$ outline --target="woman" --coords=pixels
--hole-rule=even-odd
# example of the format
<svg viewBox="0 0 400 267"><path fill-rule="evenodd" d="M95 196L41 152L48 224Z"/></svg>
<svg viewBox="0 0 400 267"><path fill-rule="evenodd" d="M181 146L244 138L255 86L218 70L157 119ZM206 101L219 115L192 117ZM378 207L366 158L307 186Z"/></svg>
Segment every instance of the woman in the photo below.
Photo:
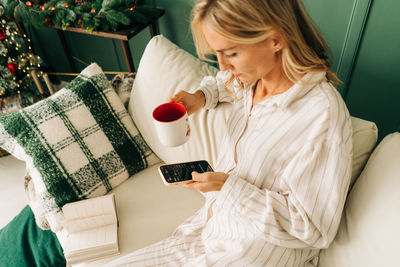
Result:
<svg viewBox="0 0 400 267"><path fill-rule="evenodd" d="M338 84L338 79L330 69L325 55L327 48L323 39L314 28L300 0L198 0L193 10L192 28L198 53L204 60L207 54L216 54L221 71L216 76L204 78L198 91L193 94L181 92L172 97L171 101L183 103L191 114L202 108L214 108L219 102L228 101L233 103L231 115L215 168L216 172L192 173L193 181L182 186L205 193L207 203L200 211L179 227L171 237L127 256L115 264L124 263L136 266L156 265L197 266L317 266L319 249L328 247L337 231L349 184L351 169L352 150L350 117L341 96L333 86Z"/></svg>

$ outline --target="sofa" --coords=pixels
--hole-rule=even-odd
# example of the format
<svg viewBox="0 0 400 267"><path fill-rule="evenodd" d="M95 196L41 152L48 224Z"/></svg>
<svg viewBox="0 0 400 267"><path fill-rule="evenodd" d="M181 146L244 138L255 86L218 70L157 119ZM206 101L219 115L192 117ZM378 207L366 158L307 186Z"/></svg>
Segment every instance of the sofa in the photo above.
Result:
<svg viewBox="0 0 400 267"><path fill-rule="evenodd" d="M177 186L164 186L157 169L161 164L204 159L214 164L230 110L230 103L219 104L215 110L204 110L190 116L191 136L188 142L179 147L166 147L159 143L151 119L152 110L180 90L195 91L203 76L216 74L217 69L201 61L179 48L164 37L160 35L153 38L148 44L141 59L135 80L130 95L128 106L128 112L147 144L159 159L157 163L137 173L112 190L116 197L116 203L119 220L119 239L120 255L82 263L75 266L98 266L169 236L177 225L193 214L204 204L204 198L200 193ZM353 129L353 164L351 185L337 236L329 248L321 251L319 265L323 267L352 266L399 266L396 254L400 231L398 227L400 221L400 133L392 133L377 144L377 126L372 122L352 117ZM0 158L0 208L1 212L0 227L1 229L28 204L24 187L25 163L11 156Z"/></svg>

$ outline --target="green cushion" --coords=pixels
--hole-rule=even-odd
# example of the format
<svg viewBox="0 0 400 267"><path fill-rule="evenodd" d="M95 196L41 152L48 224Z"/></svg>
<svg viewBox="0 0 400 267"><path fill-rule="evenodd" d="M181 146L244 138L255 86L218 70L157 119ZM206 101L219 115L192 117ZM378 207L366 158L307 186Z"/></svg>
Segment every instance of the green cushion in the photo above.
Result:
<svg viewBox="0 0 400 267"><path fill-rule="evenodd" d="M66 262L64 258L62 249L55 234L48 230L43 230L38 227L35 222L34 216L29 206L26 206L10 223L0 230L0 266L16 266L20 267L29 266L50 266L54 267L61 266L66 266Z"/></svg>
<svg viewBox="0 0 400 267"><path fill-rule="evenodd" d="M19 111L0 115L0 145L17 158L26 162L28 172L32 179L34 188L51 229L55 231L60 230L63 217L61 209L64 204L83 199L103 195L135 173L159 161L147 145L135 126L121 101L103 72L95 63L88 67L66 87L48 98L34 104Z"/></svg>

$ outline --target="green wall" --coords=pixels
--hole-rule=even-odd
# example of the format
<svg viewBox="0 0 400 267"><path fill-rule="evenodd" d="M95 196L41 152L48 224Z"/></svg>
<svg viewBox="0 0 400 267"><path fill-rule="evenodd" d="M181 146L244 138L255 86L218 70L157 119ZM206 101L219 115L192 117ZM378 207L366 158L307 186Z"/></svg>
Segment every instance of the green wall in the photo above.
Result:
<svg viewBox="0 0 400 267"><path fill-rule="evenodd" d="M330 45L333 55L333 68L338 74L343 83L339 89L343 96L352 115L374 121L379 127L379 139L389 133L400 129L400 83L397 77L400 69L400 0L304 0L305 5L314 20ZM96 62L106 71L127 71L119 41L112 40L83 34L66 32L66 37L73 56L87 63ZM153 0L147 2L165 10L166 14L158 22L159 32L188 52L195 54L194 48L189 26L190 13L194 0ZM28 26L29 32L32 37L36 51L56 72L71 72L69 65L62 51L62 47L55 30L49 29L36 30ZM150 37L149 30L145 29L129 41L136 68L141 56ZM83 69L85 65L76 61L77 70Z"/></svg>
<svg viewBox="0 0 400 267"><path fill-rule="evenodd" d="M399 76L400 68L400 0L375 0L372 4L362 39L348 84L348 89L345 99L350 111L353 115L365 118L376 122L379 130L379 137L381 138L387 134L394 131L400 131L400 80Z"/></svg>

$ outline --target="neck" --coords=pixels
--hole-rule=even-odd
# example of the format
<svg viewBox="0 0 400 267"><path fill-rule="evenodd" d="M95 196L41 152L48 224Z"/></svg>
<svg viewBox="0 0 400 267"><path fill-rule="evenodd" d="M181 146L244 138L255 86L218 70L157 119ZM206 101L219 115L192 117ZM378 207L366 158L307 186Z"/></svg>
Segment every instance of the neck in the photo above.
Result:
<svg viewBox="0 0 400 267"><path fill-rule="evenodd" d="M253 97L253 105L257 104L257 103L266 99L274 95L280 94L286 91L293 86L293 82L290 81L284 74L282 70L275 73L271 73L267 76L260 79L255 87Z"/></svg>

